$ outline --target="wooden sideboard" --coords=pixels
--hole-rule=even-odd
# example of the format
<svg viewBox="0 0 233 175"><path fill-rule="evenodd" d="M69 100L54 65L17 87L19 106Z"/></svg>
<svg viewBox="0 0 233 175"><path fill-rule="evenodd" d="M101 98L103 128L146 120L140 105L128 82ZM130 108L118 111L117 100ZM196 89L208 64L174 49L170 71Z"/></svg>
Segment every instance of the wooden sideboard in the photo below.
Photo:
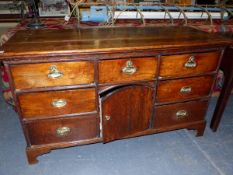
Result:
<svg viewBox="0 0 233 175"><path fill-rule="evenodd" d="M230 41L214 34L209 34L187 27L174 27L160 27L126 28L128 27L67 30L26 30L17 32L2 48L1 59L6 67L10 80L10 85L27 143L26 153L30 164L37 162L37 156L49 152L54 149L100 142L106 143L110 141L185 128L197 130L197 136L202 136L205 128L205 115L217 73L225 47L229 45Z"/></svg>

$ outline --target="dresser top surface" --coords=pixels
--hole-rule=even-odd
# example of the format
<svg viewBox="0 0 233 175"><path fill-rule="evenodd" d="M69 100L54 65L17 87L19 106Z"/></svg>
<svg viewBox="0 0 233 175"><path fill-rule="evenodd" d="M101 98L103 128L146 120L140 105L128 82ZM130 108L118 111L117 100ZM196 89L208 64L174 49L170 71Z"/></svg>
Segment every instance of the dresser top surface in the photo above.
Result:
<svg viewBox="0 0 233 175"><path fill-rule="evenodd" d="M49 54L84 53L110 52L126 50L145 49L162 49L184 47L214 46L228 45L231 41L217 34L212 34L204 32L188 27L179 27L171 26L169 27L128 27L106 28L79 29L53 30L48 30L44 29L40 30L25 30L19 31L0 49L4 52L0 55L0 59L6 57L12 56Z"/></svg>

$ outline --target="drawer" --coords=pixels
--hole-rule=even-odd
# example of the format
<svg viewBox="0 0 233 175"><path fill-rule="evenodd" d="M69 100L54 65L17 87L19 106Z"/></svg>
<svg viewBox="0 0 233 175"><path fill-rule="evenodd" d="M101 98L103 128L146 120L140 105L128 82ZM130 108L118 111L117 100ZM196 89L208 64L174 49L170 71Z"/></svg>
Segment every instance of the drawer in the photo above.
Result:
<svg viewBox="0 0 233 175"><path fill-rule="evenodd" d="M96 111L96 92L95 88L89 88L85 89L71 90L57 91L41 92L25 93L18 96L21 111L23 118L44 117L60 115L80 113Z"/></svg>
<svg viewBox="0 0 233 175"><path fill-rule="evenodd" d="M11 68L12 76L14 83L16 89L23 89L40 87L59 86L75 85L82 84L86 84L93 83L94 81L94 64L91 62L83 61L79 61L81 62L56 62L50 63L32 64L12 65Z"/></svg>
<svg viewBox="0 0 233 175"><path fill-rule="evenodd" d="M92 116L82 116L69 118L61 119L42 120L34 122L28 123L27 122L26 127L31 145L37 145L53 143L66 142L73 141L86 140L94 138L96 138L99 132L99 125L98 118L94 115Z"/></svg>
<svg viewBox="0 0 233 175"><path fill-rule="evenodd" d="M157 58L153 58L149 57L151 58L142 58L126 59L110 60L100 61L99 64L99 82L102 83L110 83L123 82L139 80L151 80L155 78L157 67Z"/></svg>
<svg viewBox="0 0 233 175"><path fill-rule="evenodd" d="M220 56L221 51L217 51L215 52L203 53L185 54L181 55L161 56L161 63L159 75L161 77L186 76L184 75L201 74L207 72L215 71L217 68Z"/></svg>
<svg viewBox="0 0 233 175"><path fill-rule="evenodd" d="M159 81L158 83L157 94L157 98L156 98L158 103L167 102L172 102L181 100L185 100L193 98L196 98L200 97L207 96L210 94L212 87L213 82L214 84L214 77L212 76L202 76L200 77L188 78L173 80Z"/></svg>
<svg viewBox="0 0 233 175"><path fill-rule="evenodd" d="M155 110L154 123L154 128L161 128L166 127L173 126L177 125L178 126L182 124L194 122L204 120L204 116L205 116L208 105L208 101L192 101L190 102L180 103L169 105L157 106Z"/></svg>

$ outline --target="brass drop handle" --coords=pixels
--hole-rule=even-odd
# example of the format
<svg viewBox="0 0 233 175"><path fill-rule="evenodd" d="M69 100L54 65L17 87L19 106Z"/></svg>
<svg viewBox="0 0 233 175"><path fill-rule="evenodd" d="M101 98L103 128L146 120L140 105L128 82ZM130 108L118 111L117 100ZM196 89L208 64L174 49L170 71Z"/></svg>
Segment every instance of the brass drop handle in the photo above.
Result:
<svg viewBox="0 0 233 175"><path fill-rule="evenodd" d="M64 99L60 99L56 100L53 100L52 102L52 106L56 108L59 108L63 107L67 105L67 101Z"/></svg>
<svg viewBox="0 0 233 175"><path fill-rule="evenodd" d="M107 115L105 115L105 118L108 122L111 118L111 116Z"/></svg>
<svg viewBox="0 0 233 175"><path fill-rule="evenodd" d="M62 77L64 74L60 71L58 69L55 65L53 65L49 67L48 79L49 78L54 79Z"/></svg>
<svg viewBox="0 0 233 175"><path fill-rule="evenodd" d="M71 132L71 128L64 126L62 127L60 127L56 129L56 132L57 136L65 136L69 134Z"/></svg>
<svg viewBox="0 0 233 175"><path fill-rule="evenodd" d="M176 112L176 116L179 120L180 119L184 118L188 116L188 112L185 110L180 110Z"/></svg>
<svg viewBox="0 0 233 175"><path fill-rule="evenodd" d="M134 65L132 61L130 60L128 60L125 65L122 69L122 72L127 75L134 75L132 74L136 73L137 69Z"/></svg>
<svg viewBox="0 0 233 175"><path fill-rule="evenodd" d="M195 60L195 56L190 56L188 60L185 64L185 66L184 64L185 68L194 68L198 65L197 64Z"/></svg>
<svg viewBox="0 0 233 175"><path fill-rule="evenodd" d="M185 86L180 89L180 93L187 94L192 92L192 87L188 86Z"/></svg>

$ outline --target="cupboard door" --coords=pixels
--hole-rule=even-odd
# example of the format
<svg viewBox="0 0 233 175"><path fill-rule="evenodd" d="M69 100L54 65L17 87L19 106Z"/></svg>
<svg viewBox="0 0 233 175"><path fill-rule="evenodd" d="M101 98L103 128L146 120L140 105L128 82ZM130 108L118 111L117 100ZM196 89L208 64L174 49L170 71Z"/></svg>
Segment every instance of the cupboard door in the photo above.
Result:
<svg viewBox="0 0 233 175"><path fill-rule="evenodd" d="M128 86L120 88L114 91L109 93L104 97L102 99L102 114L103 134L103 138L104 142L108 142L126 137L129 137L134 134L145 130L149 128L153 105L153 89L146 86L142 86L136 85L134 86Z"/></svg>

